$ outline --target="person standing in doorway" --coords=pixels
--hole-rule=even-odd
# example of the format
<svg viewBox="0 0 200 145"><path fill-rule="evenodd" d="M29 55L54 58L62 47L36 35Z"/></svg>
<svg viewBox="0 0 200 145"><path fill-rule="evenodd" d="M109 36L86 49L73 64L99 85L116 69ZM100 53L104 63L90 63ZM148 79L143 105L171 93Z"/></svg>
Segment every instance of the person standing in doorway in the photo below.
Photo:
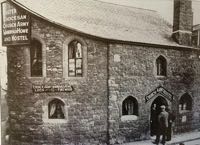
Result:
<svg viewBox="0 0 200 145"><path fill-rule="evenodd" d="M151 136L152 136L156 135L158 123L158 116L160 112L158 114L157 105L155 104L152 105L151 114L151 123L150 121L151 125Z"/></svg>
<svg viewBox="0 0 200 145"><path fill-rule="evenodd" d="M166 110L168 113L169 114L168 119L168 126L166 136L166 141L170 141L171 140L172 132L172 125L175 120L176 117L175 116L170 109L169 106L166 108Z"/></svg>
<svg viewBox="0 0 200 145"><path fill-rule="evenodd" d="M158 129L155 142L152 143L157 144L159 144L160 140L160 136L162 135L162 139L161 143L164 145L165 145L166 133L168 126L168 117L169 115L167 111L166 113L165 106L166 105L162 105L160 106L161 110L160 114L158 116Z"/></svg>

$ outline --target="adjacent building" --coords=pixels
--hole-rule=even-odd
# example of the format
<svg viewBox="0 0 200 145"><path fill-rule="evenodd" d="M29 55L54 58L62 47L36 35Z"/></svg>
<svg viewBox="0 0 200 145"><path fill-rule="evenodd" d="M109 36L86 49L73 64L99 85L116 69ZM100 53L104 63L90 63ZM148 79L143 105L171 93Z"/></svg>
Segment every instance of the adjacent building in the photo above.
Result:
<svg viewBox="0 0 200 145"><path fill-rule="evenodd" d="M192 37L192 41L194 46L196 47L200 47L200 24L195 25L193 26Z"/></svg>
<svg viewBox="0 0 200 145"><path fill-rule="evenodd" d="M153 134L152 111L154 105L157 111L161 104L168 106L176 116L174 133L181 133L195 130L200 128L200 49L192 46L192 13L191 0L174 0L174 20L173 27L160 17L155 11L106 3L93 0L40 0L36 1L24 0L9 0L3 4L4 16L3 42L7 47L8 71L8 96L7 100L9 109L10 139L10 145L55 145L82 144L86 145L107 144L116 144L147 139Z"/></svg>

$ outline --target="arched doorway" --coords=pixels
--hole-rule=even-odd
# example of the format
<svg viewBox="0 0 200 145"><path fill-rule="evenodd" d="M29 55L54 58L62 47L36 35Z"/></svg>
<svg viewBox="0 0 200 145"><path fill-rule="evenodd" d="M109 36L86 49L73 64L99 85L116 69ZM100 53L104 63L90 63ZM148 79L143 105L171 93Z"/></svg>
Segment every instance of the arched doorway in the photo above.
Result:
<svg viewBox="0 0 200 145"><path fill-rule="evenodd" d="M158 116L161 110L160 111L160 106L163 105L168 106L167 100L161 96L159 96L152 102L151 107L150 127L151 136L156 135L156 131L158 124Z"/></svg>

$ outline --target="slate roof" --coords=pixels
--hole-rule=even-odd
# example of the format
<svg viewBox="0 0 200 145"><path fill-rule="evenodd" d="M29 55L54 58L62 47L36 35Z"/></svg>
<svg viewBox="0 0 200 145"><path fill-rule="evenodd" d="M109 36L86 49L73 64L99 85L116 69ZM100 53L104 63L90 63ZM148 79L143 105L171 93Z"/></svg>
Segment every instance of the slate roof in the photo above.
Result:
<svg viewBox="0 0 200 145"><path fill-rule="evenodd" d="M67 28L80 32L92 35L98 37L102 38L133 42L139 42L144 43L164 45L173 46L181 46L174 42L171 37L172 31L172 27L162 18L159 15L156 11L148 10L139 8L124 6L113 4L103 2L95 0L36 0L38 1L30 0L10 0L18 5L24 8L30 12L35 14L47 20Z"/></svg>

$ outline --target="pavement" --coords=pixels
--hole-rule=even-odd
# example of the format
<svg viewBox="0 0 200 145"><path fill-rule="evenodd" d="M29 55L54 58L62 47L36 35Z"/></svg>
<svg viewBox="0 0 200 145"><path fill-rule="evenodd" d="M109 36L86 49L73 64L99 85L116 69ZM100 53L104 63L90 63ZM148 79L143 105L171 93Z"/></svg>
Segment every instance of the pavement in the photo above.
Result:
<svg viewBox="0 0 200 145"><path fill-rule="evenodd" d="M185 145L200 145L200 138L199 140L195 140L187 142L185 142Z"/></svg>
<svg viewBox="0 0 200 145"><path fill-rule="evenodd" d="M184 143L184 145L200 145L200 131L196 131L192 132L179 134L173 136L171 141L166 142L166 145L179 145L180 143ZM122 144L125 145L153 145L153 143L152 143L155 139L155 137L152 137L150 140L140 141L128 143Z"/></svg>

